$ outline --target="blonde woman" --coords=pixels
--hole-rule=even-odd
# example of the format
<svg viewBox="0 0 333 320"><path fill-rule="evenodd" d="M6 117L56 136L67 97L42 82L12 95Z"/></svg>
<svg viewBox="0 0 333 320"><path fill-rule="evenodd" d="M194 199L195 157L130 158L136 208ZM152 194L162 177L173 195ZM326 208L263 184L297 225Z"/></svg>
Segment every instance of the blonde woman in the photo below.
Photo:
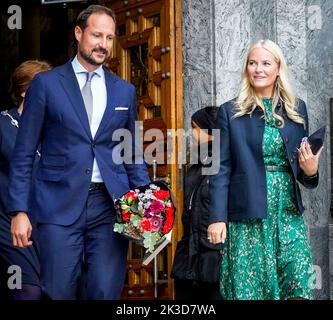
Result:
<svg viewBox="0 0 333 320"><path fill-rule="evenodd" d="M315 156L305 138L308 134L308 121L305 103L301 99L296 99L289 82L287 65L280 48L271 40L261 40L250 49L246 57L243 69L241 88L237 98L224 104L218 114L217 124L221 131L220 168L219 173L211 178L211 204L210 223L207 236L212 244L224 242L220 282L220 288L223 299L258 299L263 300L292 299L311 299L312 258L303 217L303 208L298 182L309 188L315 188L318 183L318 161L322 148Z"/></svg>

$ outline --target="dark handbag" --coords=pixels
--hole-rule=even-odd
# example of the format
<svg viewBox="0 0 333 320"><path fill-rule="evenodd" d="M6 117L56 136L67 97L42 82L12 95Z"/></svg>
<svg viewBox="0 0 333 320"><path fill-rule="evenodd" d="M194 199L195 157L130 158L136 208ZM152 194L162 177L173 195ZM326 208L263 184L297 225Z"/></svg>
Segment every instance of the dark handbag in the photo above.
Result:
<svg viewBox="0 0 333 320"><path fill-rule="evenodd" d="M194 260L197 259L197 256L189 256L189 248L188 239L182 239L177 243L177 247L175 253L172 270L171 277L178 280L195 280L196 278L194 267L196 264Z"/></svg>
<svg viewBox="0 0 333 320"><path fill-rule="evenodd" d="M200 254L198 270L198 276L199 280L208 283L215 283L219 281L220 275L220 271L222 259L222 244L212 244L207 241L206 235L201 235L200 240Z"/></svg>

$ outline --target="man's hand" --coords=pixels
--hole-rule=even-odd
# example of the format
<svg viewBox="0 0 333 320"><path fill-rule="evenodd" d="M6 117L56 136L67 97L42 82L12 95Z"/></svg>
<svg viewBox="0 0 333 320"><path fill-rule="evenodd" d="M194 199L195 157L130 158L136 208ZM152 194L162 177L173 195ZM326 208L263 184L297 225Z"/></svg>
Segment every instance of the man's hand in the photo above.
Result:
<svg viewBox="0 0 333 320"><path fill-rule="evenodd" d="M27 214L24 212L19 212L12 218L11 223L11 234L13 242L13 245L17 247L26 247L31 246L33 242L29 240L31 236L32 232L32 226L29 219Z"/></svg>
<svg viewBox="0 0 333 320"><path fill-rule="evenodd" d="M226 228L226 224L223 222L218 222L211 224L208 226L207 237L211 244L212 243L213 244L224 243L226 238L226 232L227 234Z"/></svg>

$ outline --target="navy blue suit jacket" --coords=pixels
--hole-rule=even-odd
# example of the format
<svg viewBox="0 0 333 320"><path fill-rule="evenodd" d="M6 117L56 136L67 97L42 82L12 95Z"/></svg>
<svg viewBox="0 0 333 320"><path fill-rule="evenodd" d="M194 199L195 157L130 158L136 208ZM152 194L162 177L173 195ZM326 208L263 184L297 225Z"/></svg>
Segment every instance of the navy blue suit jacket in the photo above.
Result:
<svg viewBox="0 0 333 320"><path fill-rule="evenodd" d="M257 107L251 117L247 115L241 117L233 118L235 113L234 100L230 100L221 106L217 118L217 125L220 130L220 171L210 179L211 206L210 223L221 221L237 220L253 218L267 218L267 199L266 176L262 147L263 136L265 123L262 109ZM298 99L298 111L305 119L306 126L293 122L286 117L281 106L277 109L278 113L284 117L285 123L284 127L279 129L286 148L289 162L293 175L295 195L296 195L295 204L300 212L304 211L299 188L297 180L308 188L315 188L318 183L318 178L307 180L298 163L297 149L300 145L302 138L308 135L308 118L305 102Z"/></svg>
<svg viewBox="0 0 333 320"><path fill-rule="evenodd" d="M38 222L65 225L70 225L79 217L85 205L91 180L94 158L96 158L101 175L110 195L114 199L120 196L131 188L149 183L149 179L146 166L142 158L131 164L118 164L113 161L112 155L115 148L119 148L119 142L112 138L113 133L118 129L127 128L133 138L133 142L130 146L133 150L134 157L134 144L136 112L136 95L134 86L105 70L105 78L107 93L107 105L96 135L93 139L80 89L70 61L67 64L39 74L35 77L27 93L24 111L21 118L13 157L11 162L8 204L8 211L12 213L19 211L28 212L28 200L33 161L37 147L41 145L41 157L33 183L33 196L31 210L36 214ZM116 107L124 107L117 111Z"/></svg>

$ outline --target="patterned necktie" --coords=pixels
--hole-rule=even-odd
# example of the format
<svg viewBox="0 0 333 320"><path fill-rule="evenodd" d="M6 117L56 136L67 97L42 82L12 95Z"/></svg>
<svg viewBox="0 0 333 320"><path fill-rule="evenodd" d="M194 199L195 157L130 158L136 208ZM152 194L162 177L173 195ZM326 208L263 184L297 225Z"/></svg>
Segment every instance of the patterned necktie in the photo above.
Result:
<svg viewBox="0 0 333 320"><path fill-rule="evenodd" d="M86 72L86 75L87 77L85 85L82 87L81 91L85 106L89 122L90 125L91 123L93 111L93 98L91 88L91 81L93 77L96 74L93 72Z"/></svg>

